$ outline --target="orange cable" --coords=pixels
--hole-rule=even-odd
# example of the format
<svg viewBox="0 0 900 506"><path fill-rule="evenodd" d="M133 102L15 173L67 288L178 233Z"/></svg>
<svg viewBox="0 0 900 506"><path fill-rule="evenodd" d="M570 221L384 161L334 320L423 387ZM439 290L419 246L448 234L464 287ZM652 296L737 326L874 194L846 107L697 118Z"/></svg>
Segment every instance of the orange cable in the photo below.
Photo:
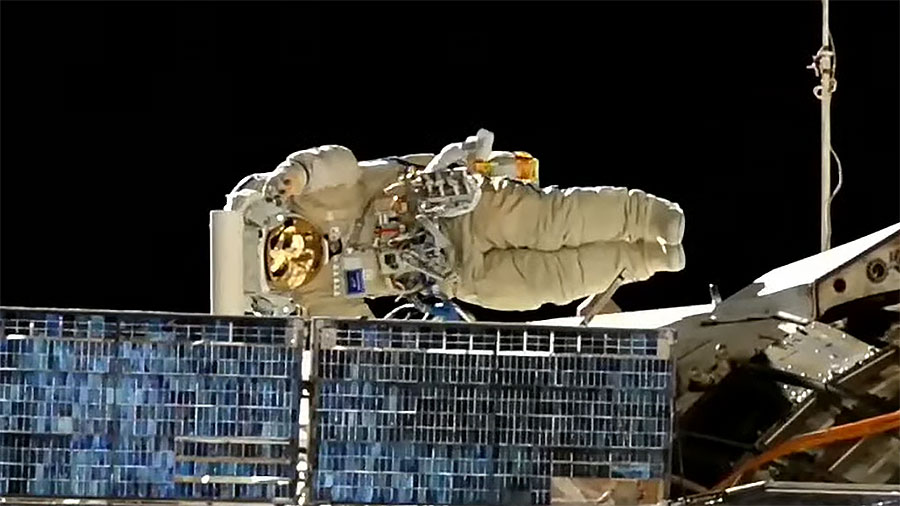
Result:
<svg viewBox="0 0 900 506"><path fill-rule="evenodd" d="M894 429L900 428L900 410L875 417L798 436L783 442L741 465L726 478L715 486L713 490L721 490L736 485L747 474L783 456L831 444L837 442L855 439L885 432Z"/></svg>

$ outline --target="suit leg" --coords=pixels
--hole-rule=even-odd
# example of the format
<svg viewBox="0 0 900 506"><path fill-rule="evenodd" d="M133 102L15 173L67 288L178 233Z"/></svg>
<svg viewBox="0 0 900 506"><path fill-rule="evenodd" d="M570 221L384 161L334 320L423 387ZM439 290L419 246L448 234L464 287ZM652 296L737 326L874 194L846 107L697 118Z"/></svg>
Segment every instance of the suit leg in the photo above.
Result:
<svg viewBox="0 0 900 506"><path fill-rule="evenodd" d="M484 185L481 200L472 213L461 218L470 221L475 249L483 252L492 249L527 248L543 251L554 251L566 247L570 248L597 242L633 242L641 240L654 241L660 236L667 244L680 244L684 226L683 212L677 205L641 191L610 187L574 188L563 190L552 188L541 190L510 180L496 180Z"/></svg>
<svg viewBox="0 0 900 506"><path fill-rule="evenodd" d="M597 242L574 248L563 248L555 252L549 252L526 249L495 249L484 255L483 264L474 269L465 269L455 294L460 299L489 308L501 310L527 310L536 309L546 302L561 305L606 290L624 268L627 281L647 280L654 272L680 270L685 263L681 246L660 246L657 242L635 242Z"/></svg>

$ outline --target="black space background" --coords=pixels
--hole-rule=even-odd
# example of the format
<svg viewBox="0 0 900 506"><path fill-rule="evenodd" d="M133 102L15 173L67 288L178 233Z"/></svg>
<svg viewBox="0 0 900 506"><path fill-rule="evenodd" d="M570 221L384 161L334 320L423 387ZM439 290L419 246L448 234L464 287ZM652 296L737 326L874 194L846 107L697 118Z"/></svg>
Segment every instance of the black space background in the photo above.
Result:
<svg viewBox="0 0 900 506"><path fill-rule="evenodd" d="M495 149L526 149L540 158L543 185L618 185L644 189L682 203L687 215L687 270L622 288L615 299L626 310L708 302L707 283L717 283L726 297L767 271L818 251L819 104L810 92L817 79L805 67L820 44L820 2L443 3L61 3L4 1L0 4L2 156L0 302L7 305L201 311L208 310L208 210L224 205L224 194L245 174L271 170L288 152L325 143L346 144L361 159L439 149L485 126L496 133ZM845 167L845 184L834 205L834 244L840 244L900 221L898 140L899 2L833 1L831 22L838 55L838 88L833 107L833 141ZM504 320L571 315L572 306L525 313L480 312L482 318Z"/></svg>

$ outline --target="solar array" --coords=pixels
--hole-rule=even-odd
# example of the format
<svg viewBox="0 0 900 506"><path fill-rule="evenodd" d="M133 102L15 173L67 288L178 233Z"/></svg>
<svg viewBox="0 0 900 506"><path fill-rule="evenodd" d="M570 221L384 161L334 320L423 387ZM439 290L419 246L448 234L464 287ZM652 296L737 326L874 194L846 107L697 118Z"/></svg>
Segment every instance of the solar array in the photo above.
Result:
<svg viewBox="0 0 900 506"><path fill-rule="evenodd" d="M286 319L240 318L144 313L98 313L75 311L2 309L0 351L0 495L76 497L215 498L291 500L297 454L301 352L294 321Z"/></svg>
<svg viewBox="0 0 900 506"><path fill-rule="evenodd" d="M520 325L239 317L2 308L0 324L0 497L123 498L349 504L550 504L554 478L665 480L668 472L672 411L673 365L668 353L673 337L667 332ZM309 438L300 429L303 373L310 368Z"/></svg>
<svg viewBox="0 0 900 506"><path fill-rule="evenodd" d="M365 322L345 320L315 320L313 377L316 384L312 402L313 452L313 500L343 504L549 504L554 477L584 477L618 479L665 479L668 471L672 413L673 366L667 351L672 339L668 331L543 328L528 326L410 322Z"/></svg>

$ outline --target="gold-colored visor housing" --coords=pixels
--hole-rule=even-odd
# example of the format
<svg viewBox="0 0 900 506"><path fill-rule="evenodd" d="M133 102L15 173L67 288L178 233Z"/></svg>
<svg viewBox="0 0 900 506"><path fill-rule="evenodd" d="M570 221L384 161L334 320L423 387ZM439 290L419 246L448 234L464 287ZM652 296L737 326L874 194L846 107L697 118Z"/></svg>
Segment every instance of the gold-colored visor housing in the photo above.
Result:
<svg viewBox="0 0 900 506"><path fill-rule="evenodd" d="M309 283L321 269L325 261L324 240L323 234L314 225L299 217L286 217L281 224L269 230L266 238L264 252L266 277L271 289L278 291L293 291Z"/></svg>

